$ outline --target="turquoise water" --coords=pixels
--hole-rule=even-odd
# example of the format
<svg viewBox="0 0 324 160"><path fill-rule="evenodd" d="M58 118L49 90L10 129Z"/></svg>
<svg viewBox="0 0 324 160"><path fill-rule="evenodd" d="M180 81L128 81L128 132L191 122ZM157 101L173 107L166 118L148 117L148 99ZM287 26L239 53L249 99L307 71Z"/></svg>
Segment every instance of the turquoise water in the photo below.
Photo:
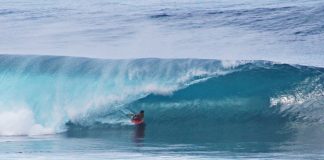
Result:
<svg viewBox="0 0 324 160"><path fill-rule="evenodd" d="M324 68L284 64L267 61L230 61L195 59L146 59L112 60L50 56L21 56L1 55L0 60L0 109L0 117L4 120L0 124L0 159L7 159L197 159L319 159L323 158L323 96ZM127 114L144 109L146 126L135 126L131 124Z"/></svg>

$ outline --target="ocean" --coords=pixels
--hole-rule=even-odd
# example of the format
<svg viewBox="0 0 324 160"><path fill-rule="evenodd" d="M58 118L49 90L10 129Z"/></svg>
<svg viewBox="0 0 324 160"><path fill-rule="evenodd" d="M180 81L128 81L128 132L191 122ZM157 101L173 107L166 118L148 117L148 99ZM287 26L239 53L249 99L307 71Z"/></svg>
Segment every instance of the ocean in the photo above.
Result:
<svg viewBox="0 0 324 160"><path fill-rule="evenodd" d="M234 159L324 159L324 153L324 59L323 55L324 47L324 1L285 1L269 0L260 2L254 0L232 1L176 1L172 0L160 1L78 1L68 0L64 1L38 0L34 1L18 0L2 0L0 7L0 159L63 159ZM136 126L131 123L127 114L141 111L145 110L145 125Z"/></svg>

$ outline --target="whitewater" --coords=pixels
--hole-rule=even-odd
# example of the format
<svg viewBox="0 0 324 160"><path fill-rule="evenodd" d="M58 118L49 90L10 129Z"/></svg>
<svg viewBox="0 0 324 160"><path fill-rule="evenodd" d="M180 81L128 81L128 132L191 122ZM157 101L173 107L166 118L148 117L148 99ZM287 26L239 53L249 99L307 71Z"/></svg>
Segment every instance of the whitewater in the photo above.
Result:
<svg viewBox="0 0 324 160"><path fill-rule="evenodd" d="M198 2L190 0L180 1L169 0L159 1L123 1L49 0L2 0L0 6L0 159L88 159L241 159L324 159L324 117L324 44L324 4L322 0L307 1L303 0L291 1L266 0L261 2L253 0L233 1L208 1ZM141 111L145 110L145 126L135 126L131 123L128 114Z"/></svg>

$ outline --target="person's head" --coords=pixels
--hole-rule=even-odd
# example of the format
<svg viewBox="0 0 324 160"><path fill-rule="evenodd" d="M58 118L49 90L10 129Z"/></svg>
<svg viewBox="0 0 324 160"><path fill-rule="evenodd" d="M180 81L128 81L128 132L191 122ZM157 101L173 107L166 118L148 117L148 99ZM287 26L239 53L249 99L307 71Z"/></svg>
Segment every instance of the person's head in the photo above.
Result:
<svg viewBox="0 0 324 160"><path fill-rule="evenodd" d="M143 114L144 114L144 110L141 110L140 113Z"/></svg>

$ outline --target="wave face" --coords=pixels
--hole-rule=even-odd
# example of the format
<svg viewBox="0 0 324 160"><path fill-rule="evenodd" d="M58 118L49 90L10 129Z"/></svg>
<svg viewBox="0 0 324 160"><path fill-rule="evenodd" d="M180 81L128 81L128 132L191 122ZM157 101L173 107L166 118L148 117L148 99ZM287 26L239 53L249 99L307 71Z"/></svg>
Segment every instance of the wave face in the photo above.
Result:
<svg viewBox="0 0 324 160"><path fill-rule="evenodd" d="M190 59L145 59L123 60L111 60L48 56L18 56L0 55L0 116L3 120L0 124L0 135L19 135L50 134L65 131L67 122L84 126L94 126L99 124L118 125L130 125L129 120L125 114L143 109L146 113L146 121L151 125L187 125L198 124L207 126L219 123L232 122L239 123L256 121L265 122L300 122L315 123L324 121L321 117L323 100L324 69L320 68L279 64L263 61L229 61Z"/></svg>
<svg viewBox="0 0 324 160"><path fill-rule="evenodd" d="M322 117L324 100L323 101L324 92L323 83L324 85L323 69L294 66L283 64L276 64L266 63L261 65L256 62L252 62L238 66L235 71L228 74L209 78L210 79L188 86L187 88L175 91L171 96L155 95L150 95L131 104L129 108L144 109L150 113L147 118L149 122L160 123L175 123L193 125L206 125L221 124L231 122L237 123L250 122L320 122L324 121Z"/></svg>

